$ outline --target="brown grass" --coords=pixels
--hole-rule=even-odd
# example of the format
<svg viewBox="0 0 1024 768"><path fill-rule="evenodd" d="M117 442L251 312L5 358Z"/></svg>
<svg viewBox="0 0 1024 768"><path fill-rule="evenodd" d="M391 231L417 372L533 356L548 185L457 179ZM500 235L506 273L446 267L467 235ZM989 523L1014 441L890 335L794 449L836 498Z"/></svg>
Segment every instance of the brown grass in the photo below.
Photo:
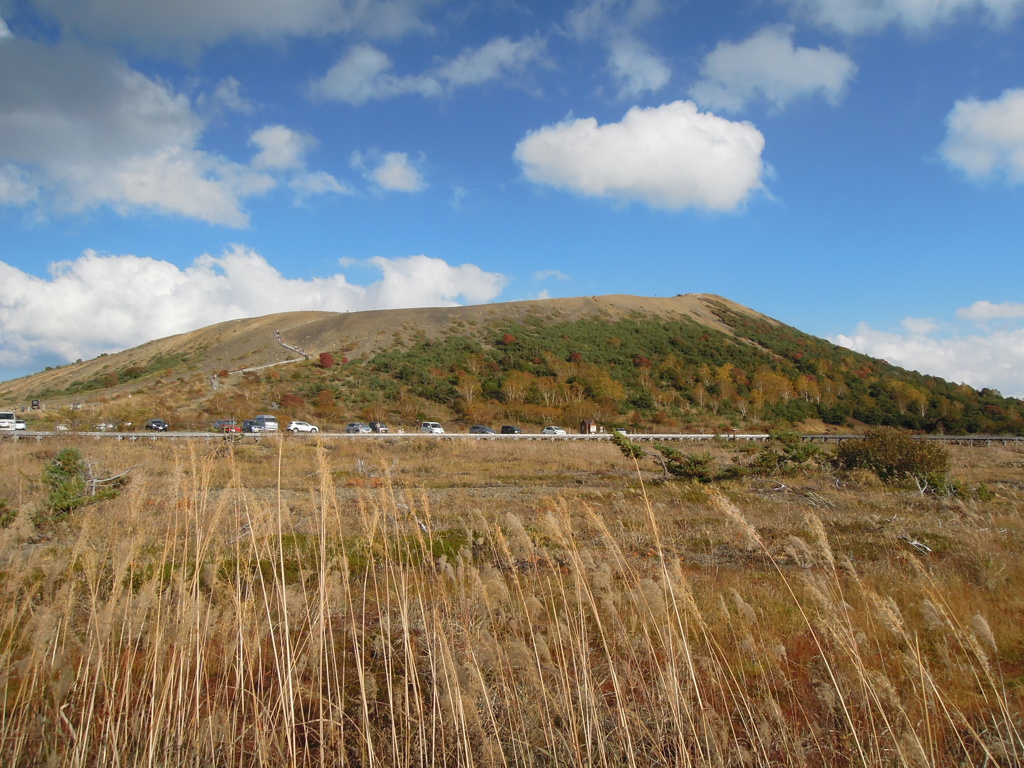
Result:
<svg viewBox="0 0 1024 768"><path fill-rule="evenodd" d="M0 496L19 516L0 535L0 693L0 764L7 766L627 765L644 766L1012 766L1024 763L1024 599L1021 450L1008 447L954 449L955 474L996 491L991 501L941 499L879 485L867 476L840 479L818 469L713 488L678 484L657 485L606 443L408 441L319 442L285 437L250 443L72 441L101 474L139 465L122 497L81 508L68 523L32 524L45 496L37 478L61 442L0 441ZM932 549L923 555L907 543L916 539Z"/></svg>

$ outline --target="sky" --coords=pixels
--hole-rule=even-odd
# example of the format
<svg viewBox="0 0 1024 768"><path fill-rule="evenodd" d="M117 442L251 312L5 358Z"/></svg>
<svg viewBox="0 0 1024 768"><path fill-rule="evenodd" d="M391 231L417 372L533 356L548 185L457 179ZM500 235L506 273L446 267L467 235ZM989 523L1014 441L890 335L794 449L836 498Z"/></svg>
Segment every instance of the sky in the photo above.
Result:
<svg viewBox="0 0 1024 768"><path fill-rule="evenodd" d="M230 319L294 310L348 311L625 293L639 296L716 293L807 332L913 370L1024 398L1024 0L487 0L0 0L0 381Z"/></svg>

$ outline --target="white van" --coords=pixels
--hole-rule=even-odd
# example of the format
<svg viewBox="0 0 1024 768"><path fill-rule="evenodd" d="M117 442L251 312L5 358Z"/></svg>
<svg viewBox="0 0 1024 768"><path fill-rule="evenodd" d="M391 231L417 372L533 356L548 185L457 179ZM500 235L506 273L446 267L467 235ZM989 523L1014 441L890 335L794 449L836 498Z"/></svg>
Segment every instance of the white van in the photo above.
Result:
<svg viewBox="0 0 1024 768"><path fill-rule="evenodd" d="M0 431L14 431L16 428L16 416L14 412L0 411Z"/></svg>
<svg viewBox="0 0 1024 768"><path fill-rule="evenodd" d="M278 431L278 423L276 417L272 415L258 415L253 420L259 428L258 431L263 432L274 432Z"/></svg>
<svg viewBox="0 0 1024 768"><path fill-rule="evenodd" d="M436 434L444 434L444 429L439 423L426 421L421 423L420 431L423 433Z"/></svg>

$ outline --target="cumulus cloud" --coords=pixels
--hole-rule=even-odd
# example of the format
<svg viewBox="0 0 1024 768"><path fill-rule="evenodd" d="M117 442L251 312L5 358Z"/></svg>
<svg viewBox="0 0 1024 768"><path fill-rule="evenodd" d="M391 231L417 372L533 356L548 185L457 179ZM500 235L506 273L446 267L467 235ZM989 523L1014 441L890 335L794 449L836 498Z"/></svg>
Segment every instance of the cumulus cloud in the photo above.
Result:
<svg viewBox="0 0 1024 768"><path fill-rule="evenodd" d="M380 279L367 285L352 284L342 273L308 280L284 278L262 255L237 244L218 256L202 255L184 270L168 262L131 255L102 255L89 250L77 259L53 264L47 277L36 277L0 261L0 279L5 288L0 300L0 373L41 369L44 365L91 357L226 320L301 309L335 311L447 305L487 302L501 293L507 282L503 275L485 271L473 264L451 265L441 259L420 255L391 259L375 257L365 262L380 274Z"/></svg>
<svg viewBox="0 0 1024 768"><path fill-rule="evenodd" d="M0 39L3 39L13 37L13 35L10 30L4 19L0 16Z"/></svg>
<svg viewBox="0 0 1024 768"><path fill-rule="evenodd" d="M1012 302L993 303L985 300L980 300L968 307L957 310L957 317L983 323L990 321L1024 318L1024 304Z"/></svg>
<svg viewBox="0 0 1024 768"><path fill-rule="evenodd" d="M465 50L457 57L421 74L397 75L390 73L394 63L386 53L368 44L353 46L322 77L309 85L308 94L315 99L344 101L355 105L407 95L418 95L425 98L437 98L463 87L480 85L522 71L531 63L544 61L545 44L538 37L513 41L506 37L499 37L478 48Z"/></svg>
<svg viewBox="0 0 1024 768"><path fill-rule="evenodd" d="M258 147L259 152L253 159L252 163L255 168L266 168L280 170L302 169L305 165L305 152L316 143L311 137L281 125L270 125L255 131L250 138L250 143Z"/></svg>
<svg viewBox="0 0 1024 768"><path fill-rule="evenodd" d="M400 152L392 152L383 154L373 151L365 154L357 151L353 153L351 162L354 168L361 170L366 178L371 181L380 189L386 191L397 191L411 193L419 192L426 187L426 183L419 171L412 165L407 154Z"/></svg>
<svg viewBox="0 0 1024 768"><path fill-rule="evenodd" d="M431 4L430 0L291 0L285 3L268 0L216 0L174 0L34 0L34 5L77 36L86 39L130 45L150 53L195 55L204 48L232 38L267 40L357 31L372 37L396 38L414 31L427 31L431 28L423 18L424 8Z"/></svg>
<svg viewBox="0 0 1024 768"><path fill-rule="evenodd" d="M161 82L142 75L111 54L67 43L50 46L14 38L0 44L0 72L17 72L19 76L0 78L0 205L32 206L38 219L105 206L125 216L142 211L189 218L229 227L245 227L250 219L243 203L305 172L305 153L316 144L313 138L278 124L254 131L250 139L257 152L249 165L200 148L206 124L195 112L189 99ZM306 194L336 190L319 176L299 182ZM237 82L221 81L213 100L238 99Z"/></svg>
<svg viewBox="0 0 1024 768"><path fill-rule="evenodd" d="M217 224L244 226L249 218L241 205L244 197L262 193L274 185L272 177L197 147L204 125L192 110L187 98L135 71L111 55L70 44L51 46L15 39L0 45L0 71L19 73L17 77L0 78L0 164L5 168L6 192L0 202L38 200L58 210L74 212L104 204L123 214L140 209L195 218Z"/></svg>
<svg viewBox="0 0 1024 768"><path fill-rule="evenodd" d="M856 66L848 56L825 47L814 49L794 46L792 28L769 27L740 43L721 42L705 59L701 67L701 78L690 91L692 97L706 107L736 112L755 99L763 99L777 109L782 109L790 102L801 97L820 94L833 106L840 101L850 80L856 72Z"/></svg>
<svg viewBox="0 0 1024 768"><path fill-rule="evenodd" d="M1006 23L1017 15L1024 4L1023 0L793 0L793 4L820 25L832 28L844 33L857 34L878 30L890 24L898 24L910 30L922 30L940 24L952 22L970 13L980 13L996 24Z"/></svg>
<svg viewBox="0 0 1024 768"><path fill-rule="evenodd" d="M840 334L829 339L835 343L908 369L981 388L997 389L1007 396L1024 397L1024 329L1019 321L1024 317L1024 305L1011 303L996 304L980 301L956 312L958 318L979 322L975 327L910 318L903 321L903 331L881 331L861 322L851 335ZM1006 321L994 330L984 324L991 319L1017 320L1016 324Z"/></svg>
<svg viewBox="0 0 1024 768"><path fill-rule="evenodd" d="M763 135L749 123L733 122L699 110L692 102L678 101L655 108L631 108L619 123L601 125L593 118L570 119L531 132L516 145L515 156L528 180L590 196L642 202L657 208L671 209L696 208L726 211L736 209L753 191L761 188Z"/></svg>
<svg viewBox="0 0 1024 768"><path fill-rule="evenodd" d="M1009 183L1024 183L1024 89L1008 89L993 101L968 100L958 101L946 118L947 135L938 152L948 165L975 180L1002 174Z"/></svg>

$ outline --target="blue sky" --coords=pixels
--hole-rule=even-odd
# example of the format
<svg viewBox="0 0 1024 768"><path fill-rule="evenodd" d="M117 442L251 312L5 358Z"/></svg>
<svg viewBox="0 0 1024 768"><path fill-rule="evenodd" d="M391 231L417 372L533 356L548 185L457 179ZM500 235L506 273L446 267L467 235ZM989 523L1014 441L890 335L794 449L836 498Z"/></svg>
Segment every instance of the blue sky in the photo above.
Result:
<svg viewBox="0 0 1024 768"><path fill-rule="evenodd" d="M584 0L561 3L437 0L0 0L0 380L232 318L303 309L343 311L617 293L658 296L695 292L717 293L806 331L916 370L1024 397L1024 0Z"/></svg>

